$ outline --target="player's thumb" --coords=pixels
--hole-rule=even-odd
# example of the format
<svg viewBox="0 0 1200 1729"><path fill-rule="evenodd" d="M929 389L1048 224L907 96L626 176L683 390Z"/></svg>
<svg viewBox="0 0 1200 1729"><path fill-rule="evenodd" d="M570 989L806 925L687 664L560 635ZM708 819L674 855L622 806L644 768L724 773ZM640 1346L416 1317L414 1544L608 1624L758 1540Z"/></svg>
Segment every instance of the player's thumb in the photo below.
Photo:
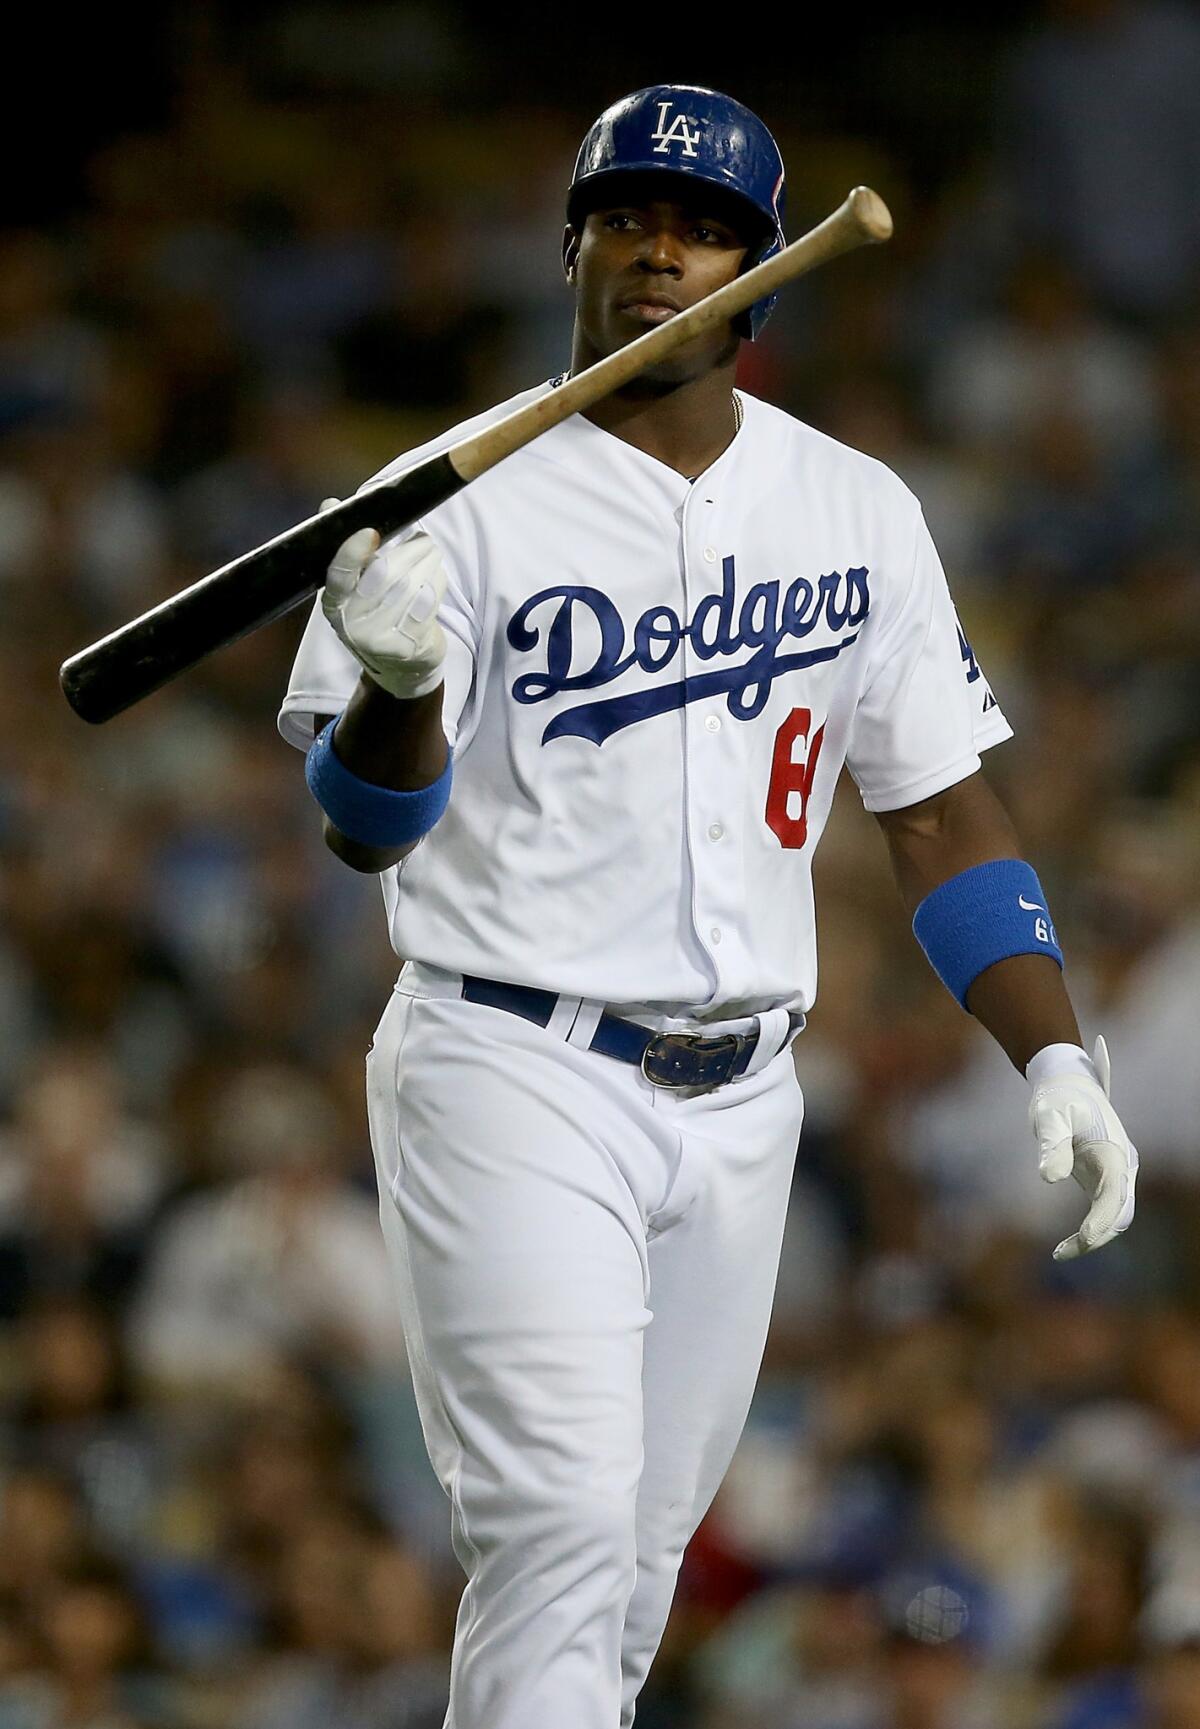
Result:
<svg viewBox="0 0 1200 1729"><path fill-rule="evenodd" d="M345 599L363 570L373 557L380 544L380 537L374 529L366 528L357 531L346 539L337 550L327 572L326 589L331 590L334 601L339 602ZM343 501L336 497L328 497L321 502L320 514L325 514L339 505Z"/></svg>
<svg viewBox="0 0 1200 1729"><path fill-rule="evenodd" d="M379 534L372 528L363 528L350 535L338 548L328 568L326 579L326 590L337 601L345 600L356 585L364 569L372 559L380 544Z"/></svg>

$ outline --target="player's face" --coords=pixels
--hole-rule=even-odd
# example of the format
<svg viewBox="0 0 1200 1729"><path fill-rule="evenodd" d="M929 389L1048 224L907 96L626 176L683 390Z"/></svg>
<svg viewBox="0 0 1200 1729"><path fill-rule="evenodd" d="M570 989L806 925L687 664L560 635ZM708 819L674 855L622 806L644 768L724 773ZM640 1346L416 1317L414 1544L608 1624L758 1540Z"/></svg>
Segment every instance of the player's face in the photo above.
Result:
<svg viewBox="0 0 1200 1729"><path fill-rule="evenodd" d="M591 361L613 352L737 277L747 251L746 236L735 227L723 200L699 187L666 200L634 182L622 188L623 202L613 202L590 212L580 233L568 227L564 245L564 263L576 293L576 326ZM691 341L668 361L644 375L647 382L673 386L705 373L735 355L738 339L728 323Z"/></svg>

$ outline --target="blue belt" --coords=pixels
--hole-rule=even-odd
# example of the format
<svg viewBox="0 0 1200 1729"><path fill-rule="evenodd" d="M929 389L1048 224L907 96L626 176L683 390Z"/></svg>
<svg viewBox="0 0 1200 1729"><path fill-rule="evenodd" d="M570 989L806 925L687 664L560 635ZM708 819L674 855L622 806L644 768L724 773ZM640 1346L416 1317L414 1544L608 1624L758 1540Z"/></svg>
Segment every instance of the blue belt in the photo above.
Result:
<svg viewBox="0 0 1200 1729"><path fill-rule="evenodd" d="M604 1011L601 1015L587 1048L606 1056L636 1066L652 1085L668 1088L717 1088L744 1074L758 1043L758 1030L707 1038L697 1035L655 1032ZM505 1010L546 1028L559 1001L557 993L464 975L462 997L468 1001ZM793 1013L790 1024L794 1028L801 1018Z"/></svg>

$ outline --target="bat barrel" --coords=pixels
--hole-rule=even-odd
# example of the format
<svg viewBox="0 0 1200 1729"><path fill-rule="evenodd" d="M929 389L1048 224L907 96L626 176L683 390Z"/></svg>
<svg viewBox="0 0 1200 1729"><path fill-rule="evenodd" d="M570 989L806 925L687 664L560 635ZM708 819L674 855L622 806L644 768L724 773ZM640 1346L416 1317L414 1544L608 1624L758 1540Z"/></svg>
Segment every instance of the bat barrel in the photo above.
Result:
<svg viewBox="0 0 1200 1729"><path fill-rule="evenodd" d="M66 660L58 673L61 687L70 707L84 720L98 725L128 708L221 647L278 618L313 595L323 583L326 568L343 541L358 529L370 526L386 537L459 491L464 481L444 455L392 481L358 494L325 513L305 521L214 572Z"/></svg>
<svg viewBox="0 0 1200 1729"><path fill-rule="evenodd" d="M248 556L253 566L243 581L232 584L218 581L236 568L232 565L210 575L64 661L58 679L68 703L81 718L95 725L107 721L206 657L214 647L228 644L291 609L317 590L321 578L301 577L286 554L262 549ZM219 642L210 644L209 634L219 632Z"/></svg>

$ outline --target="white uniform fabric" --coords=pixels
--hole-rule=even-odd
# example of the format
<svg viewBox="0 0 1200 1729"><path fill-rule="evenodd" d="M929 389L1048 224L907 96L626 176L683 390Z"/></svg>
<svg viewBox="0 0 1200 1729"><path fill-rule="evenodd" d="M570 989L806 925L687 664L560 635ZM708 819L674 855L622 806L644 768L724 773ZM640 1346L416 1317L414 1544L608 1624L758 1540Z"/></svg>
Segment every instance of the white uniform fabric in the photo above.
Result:
<svg viewBox="0 0 1200 1729"><path fill-rule="evenodd" d="M810 865L844 761L876 811L916 803L975 772L979 750L1010 734L964 639L917 502L890 470L750 397L730 448L695 483L584 420L566 421L426 517L447 568L445 724L456 754L447 814L383 885L393 945L406 962L368 1059L368 1100L383 1219L429 1454L452 1505L455 1547L467 1576L453 1655L448 1729L626 1729L665 1623L683 1550L718 1488L743 1425L765 1342L803 1105L786 1041L816 993L816 955ZM634 1068L586 1049L603 1007L658 1028L760 1029L753 1062L742 1078L700 1097L656 1089ZM317 715L341 711L359 671L316 607L279 718L285 738L306 747ZM547 1028L461 997L464 973L559 993ZM538 394L532 391L400 460L395 473Z"/></svg>
<svg viewBox="0 0 1200 1729"><path fill-rule="evenodd" d="M744 424L726 451L696 483L578 416L543 435L424 519L450 574L441 616L448 643L446 713L455 753L453 801L440 824L383 883L395 952L441 967L689 1018L811 1007L816 991L816 939L809 865L845 761L873 811L915 804L976 771L979 751L1011 734L961 634L939 561L915 498L888 469L756 399L743 395ZM315 606L279 718L284 737L306 748L315 714L341 711L361 670ZM446 434L382 472L396 474L541 393L545 384ZM777 827L766 819L774 779Z"/></svg>
<svg viewBox="0 0 1200 1729"><path fill-rule="evenodd" d="M406 968L380 1024L368 1064L368 1102L385 1237L392 1257L421 1421L433 1463L451 1503L455 1550L469 1579L458 1616L446 1729L627 1729L666 1620L683 1551L723 1478L742 1430L765 1343L803 1104L786 1052L754 1076L698 1099L653 1090L635 1068L586 1052L498 1009L423 994L441 987L420 967Z"/></svg>

